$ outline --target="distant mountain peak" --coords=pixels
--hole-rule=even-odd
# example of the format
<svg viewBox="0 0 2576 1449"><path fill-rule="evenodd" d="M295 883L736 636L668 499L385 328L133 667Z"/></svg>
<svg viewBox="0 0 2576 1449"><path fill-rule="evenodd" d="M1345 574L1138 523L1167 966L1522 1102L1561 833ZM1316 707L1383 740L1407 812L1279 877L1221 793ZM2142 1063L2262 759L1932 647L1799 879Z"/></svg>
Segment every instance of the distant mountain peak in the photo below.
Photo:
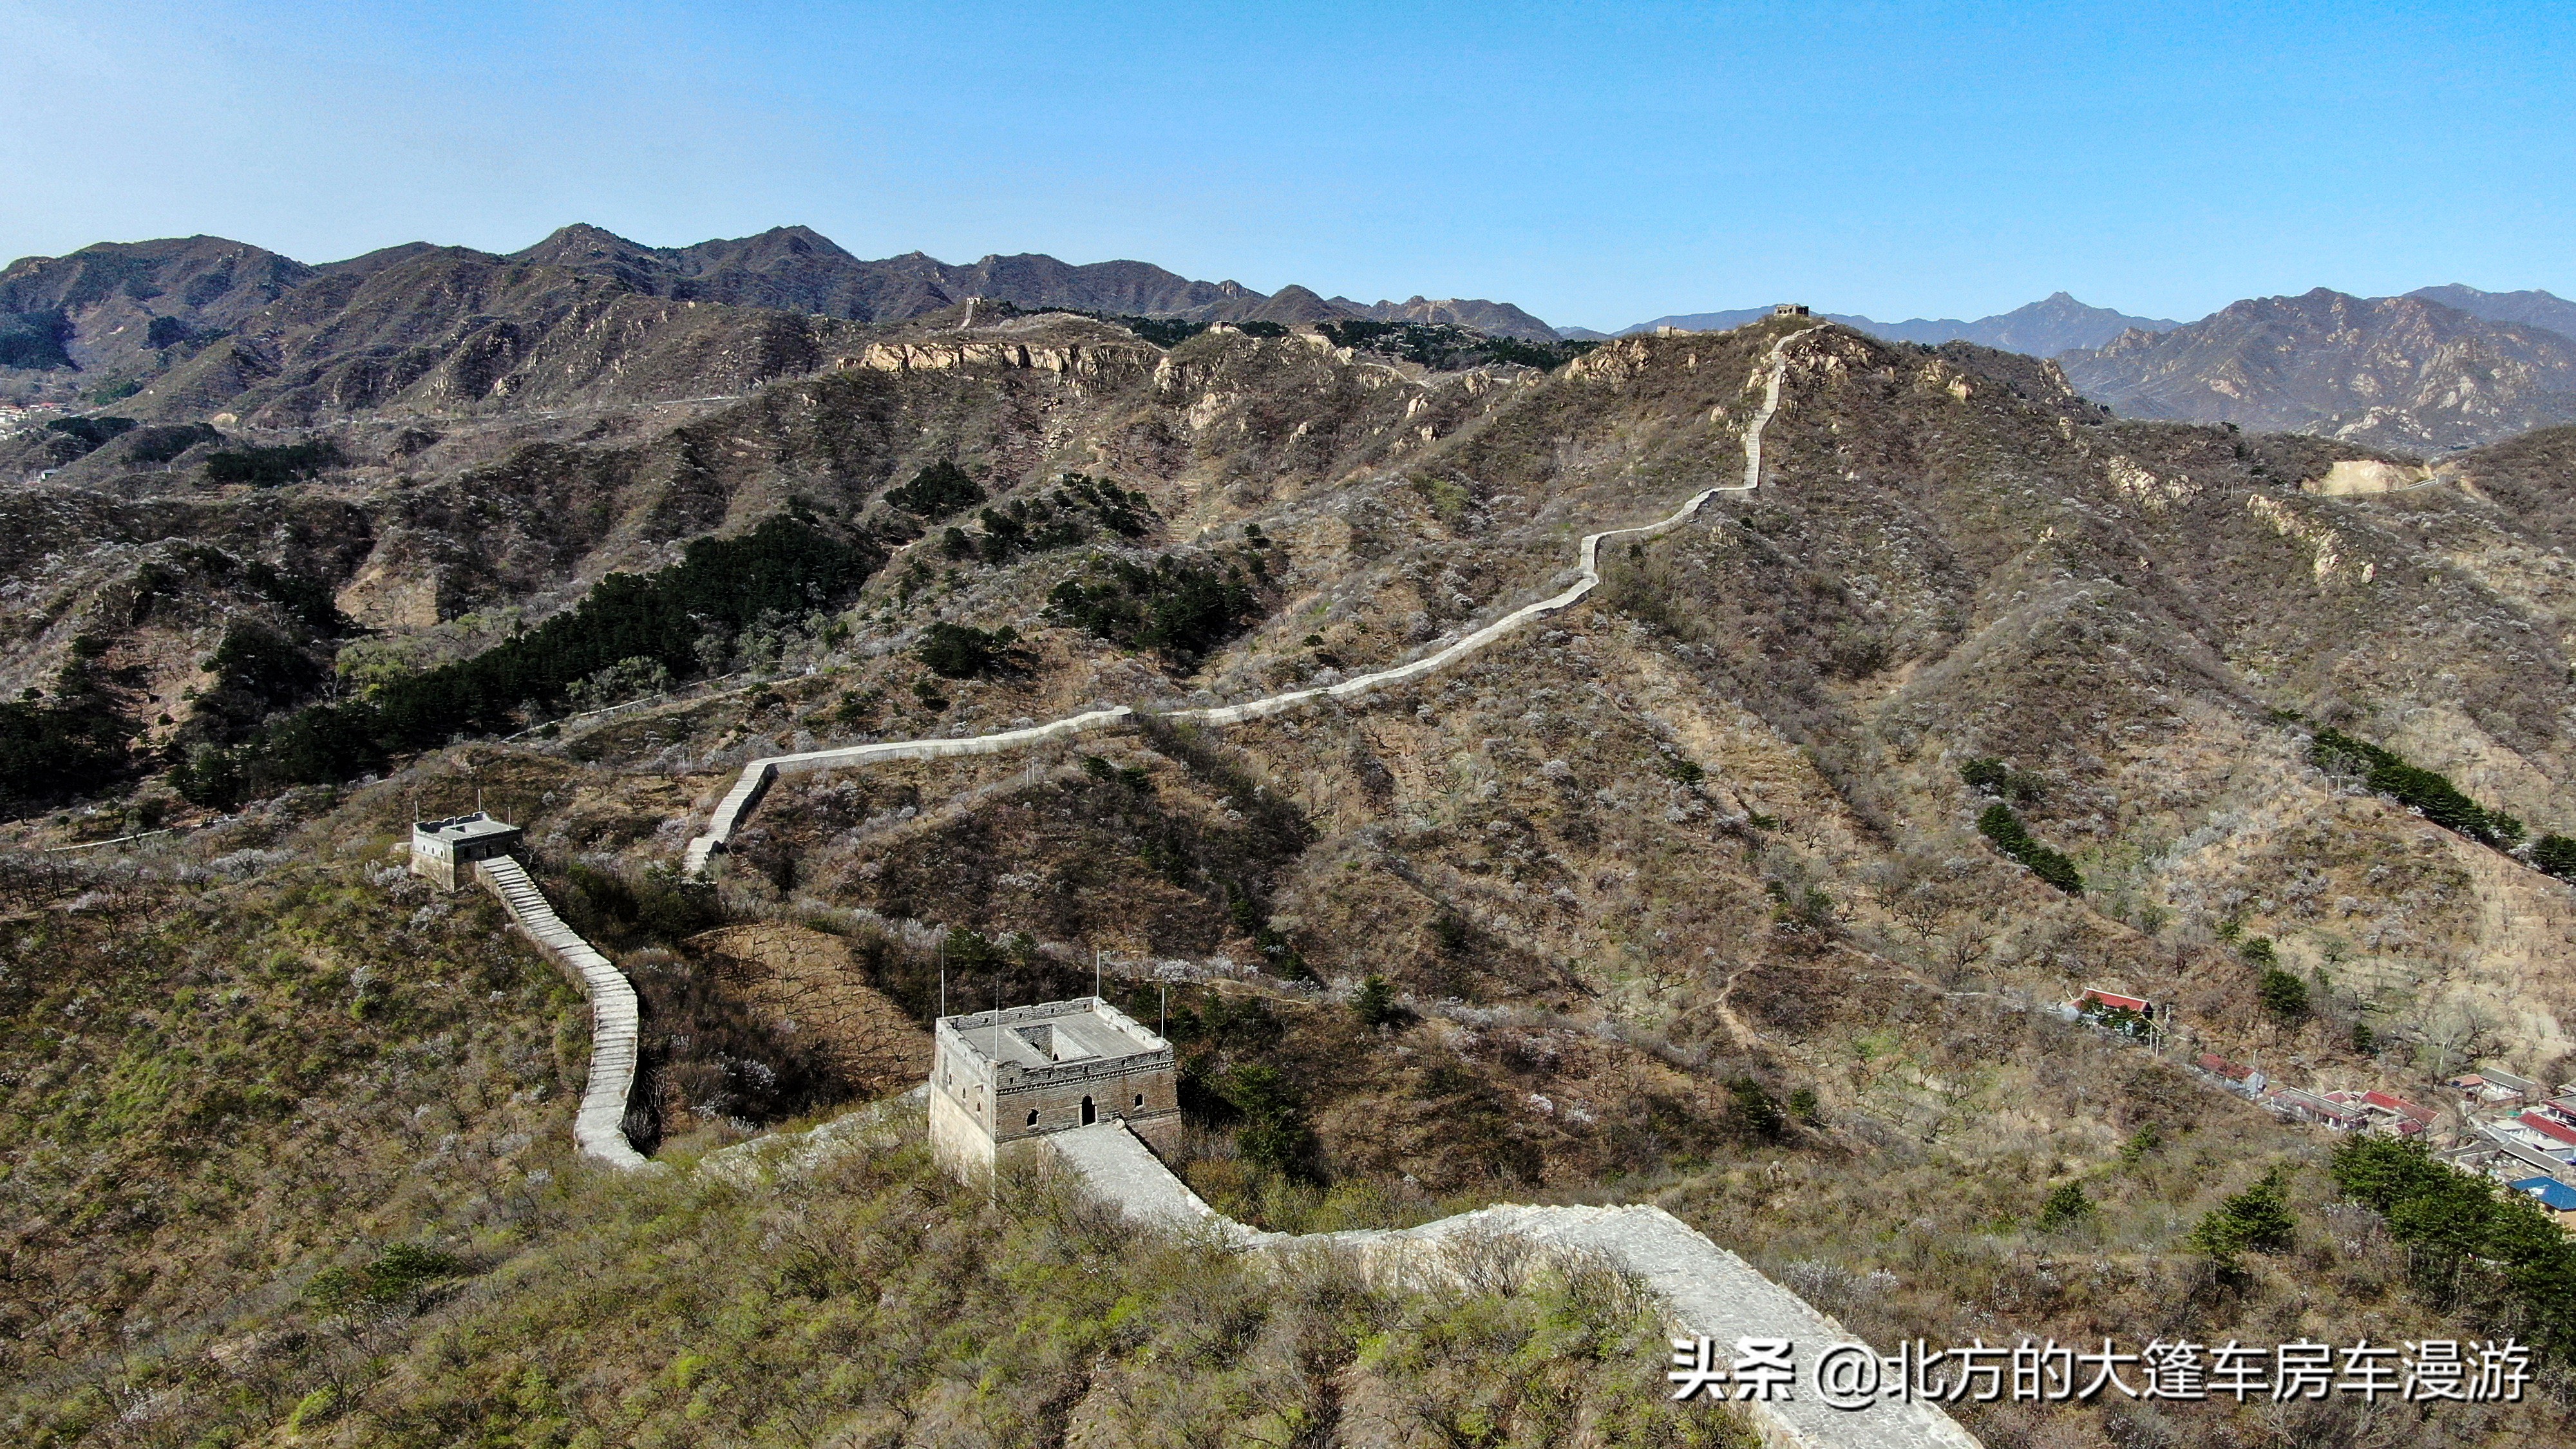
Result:
<svg viewBox="0 0 2576 1449"><path fill-rule="evenodd" d="M2523 323L2482 318L2429 296L2367 298L2319 286L2298 295L2242 299L2197 322L2157 334L2126 333L2096 350L2059 359L2077 389L2129 416L2238 424L2250 430L2297 432L2422 452L2475 446L2539 426L2576 420L2576 341Z"/></svg>
<svg viewBox="0 0 2576 1449"><path fill-rule="evenodd" d="M2492 293L2457 283L2418 289L2405 295L2437 303L2485 320L2537 328L2576 340L2576 303L2539 289Z"/></svg>
<svg viewBox="0 0 2576 1449"><path fill-rule="evenodd" d="M2102 346L2132 327L2159 332L2180 325L2170 320L2131 316L2083 303L2062 289L2044 298L2007 312L1971 321L1921 318L1889 323L1851 314L1825 314L1829 320L1884 339L1933 345L1956 340L2043 357ZM1689 330L1726 330L1771 314L1767 306L1721 312L1666 316L1625 329L1622 336L1668 326Z"/></svg>

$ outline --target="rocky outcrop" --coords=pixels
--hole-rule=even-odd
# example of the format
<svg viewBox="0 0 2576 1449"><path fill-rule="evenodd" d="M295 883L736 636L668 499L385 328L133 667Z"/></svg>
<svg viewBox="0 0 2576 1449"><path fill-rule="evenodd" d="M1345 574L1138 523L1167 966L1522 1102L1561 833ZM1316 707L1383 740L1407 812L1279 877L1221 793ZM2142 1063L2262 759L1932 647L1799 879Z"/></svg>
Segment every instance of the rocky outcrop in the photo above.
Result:
<svg viewBox="0 0 2576 1449"><path fill-rule="evenodd" d="M839 370L869 370L901 374L983 367L1000 369L1045 371L1086 380L1143 375L1152 372L1161 355L1151 347L1089 344L1038 344L1003 340L983 341L872 343L856 354L837 357L833 365Z"/></svg>

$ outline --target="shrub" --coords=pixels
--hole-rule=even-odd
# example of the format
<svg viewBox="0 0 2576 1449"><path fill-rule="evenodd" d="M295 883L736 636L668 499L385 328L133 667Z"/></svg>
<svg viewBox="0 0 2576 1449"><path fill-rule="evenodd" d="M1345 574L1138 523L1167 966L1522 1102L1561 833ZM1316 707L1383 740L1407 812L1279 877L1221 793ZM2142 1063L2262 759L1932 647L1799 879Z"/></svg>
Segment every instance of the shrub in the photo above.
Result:
<svg viewBox="0 0 2576 1449"><path fill-rule="evenodd" d="M1159 347L1168 349L1207 330L1209 324L1174 318L1156 318L1121 316L1111 319L1125 326L1137 336Z"/></svg>
<svg viewBox="0 0 2576 1449"><path fill-rule="evenodd" d="M1313 1159L1316 1149L1315 1138L1303 1115L1302 1104L1294 1090L1275 1068L1262 1064L1244 1064L1227 1071L1215 1083L1216 1092L1242 1119L1237 1134L1237 1146L1245 1160L1260 1168L1296 1180L1314 1179Z"/></svg>
<svg viewBox="0 0 2576 1449"><path fill-rule="evenodd" d="M660 694L669 688L671 671L661 660L642 656L631 656L583 677L567 688L567 699L577 709L597 709L625 701Z"/></svg>
<svg viewBox="0 0 2576 1449"><path fill-rule="evenodd" d="M76 366L65 347L73 332L69 321L60 310L16 313L0 313L0 366L36 370L68 369Z"/></svg>
<svg viewBox="0 0 2576 1449"><path fill-rule="evenodd" d="M211 453L205 461L205 474L210 483L276 486L311 478L344 461L336 444L325 438L298 443L272 446L253 446Z"/></svg>
<svg viewBox="0 0 2576 1449"><path fill-rule="evenodd" d="M1293 980L1313 980L1314 973L1286 935L1273 925L1250 891L1237 884L1229 892L1228 911L1233 923L1250 938L1274 973ZM1131 767L1118 773L1131 788L1149 789L1150 782L1141 770Z"/></svg>
<svg viewBox="0 0 2576 1449"><path fill-rule="evenodd" d="M2096 1207L2078 1183L2070 1182L2060 1185L2049 1193L2038 1216L2037 1225L2042 1232L2062 1232L2085 1224L2095 1216Z"/></svg>
<svg viewBox="0 0 2576 1449"><path fill-rule="evenodd" d="M2244 939L2239 946L2240 957L2249 964L2266 968L2275 967L2278 962L2277 950L2270 938L2258 936Z"/></svg>
<svg viewBox="0 0 2576 1449"><path fill-rule="evenodd" d="M2400 755L2329 728L2319 729L2310 747L2311 761L2328 772L2360 776L2367 789L2392 798L2437 824L2483 844L2494 846L2520 839L2523 824L2509 815L2485 810L2464 794L2444 775L2412 765Z"/></svg>
<svg viewBox="0 0 2576 1449"><path fill-rule="evenodd" d="M2541 836L2531 850L2531 862L2537 868L2559 878L2576 879L2576 840L2554 833L2548 833Z"/></svg>
<svg viewBox="0 0 2576 1449"><path fill-rule="evenodd" d="M924 469L909 482L886 493L883 499L894 508L926 518L942 518L984 501L986 492L952 460L943 460Z"/></svg>
<svg viewBox="0 0 2576 1449"><path fill-rule="evenodd" d="M636 660L657 661L676 678L704 668L696 646L710 628L738 632L771 612L808 612L849 594L875 570L884 556L870 542L842 543L798 517L781 516L736 539L701 538L688 545L681 564L650 575L611 574L595 585L580 605L495 648L431 671L390 681L366 699L308 706L220 757L197 758L174 774L174 784L193 802L227 808L285 785L335 782L381 766L392 752L441 745L455 735L507 726L524 703L563 699L575 682Z"/></svg>
<svg viewBox="0 0 2576 1449"><path fill-rule="evenodd" d="M1262 616L1262 602L1236 563L1164 557L1148 565L1108 558L1091 581L1066 579L1055 587L1046 610L1048 618L1121 645L1155 651L1187 669Z"/></svg>
<svg viewBox="0 0 2576 1449"><path fill-rule="evenodd" d="M304 1291L306 1300L325 1313L345 1313L362 1308L387 1309L418 1306L424 1289L438 1280L456 1277L465 1271L465 1263L455 1255L426 1245L395 1244L361 1267L327 1269L309 1281Z"/></svg>
<svg viewBox="0 0 2576 1449"><path fill-rule="evenodd" d="M2000 760L1988 757L1970 759L1959 771L1965 784L1984 793L2026 805L2037 801L2042 793L2041 781L2036 776L2013 770Z"/></svg>
<svg viewBox="0 0 2576 1449"><path fill-rule="evenodd" d="M1813 1086L1803 1086L1793 1090L1788 1100L1789 1111L1797 1120L1812 1125L1822 1125L1823 1117L1820 1096Z"/></svg>
<svg viewBox="0 0 2576 1449"><path fill-rule="evenodd" d="M1396 1022L1401 1011L1395 1001L1392 987L1382 975L1370 974L1362 983L1353 1001L1354 1011L1365 1026L1374 1028Z"/></svg>
<svg viewBox="0 0 2576 1449"><path fill-rule="evenodd" d="M221 441L221 435L208 424L192 424L142 428L135 433L124 454L128 462L143 465L167 463L197 444Z"/></svg>
<svg viewBox="0 0 2576 1449"><path fill-rule="evenodd" d="M2364 1136L2338 1145L2328 1170L2344 1194L2386 1215L2391 1236L2408 1247L2410 1278L2439 1308L2450 1305L2470 1281L2481 1281L2511 1298L2538 1345L2556 1356L2576 1351L2576 1247L2532 1200L2518 1192L2498 1193L2491 1180L2441 1164L2416 1141Z"/></svg>
<svg viewBox="0 0 2576 1449"><path fill-rule="evenodd" d="M124 772L127 762L126 723L106 700L85 695L48 704L30 701L0 702L0 807L14 811L48 805L108 783Z"/></svg>
<svg viewBox="0 0 2576 1449"><path fill-rule="evenodd" d="M1377 352L1438 370L1455 370L1491 363L1516 364L1544 371L1558 367L1599 345L1592 341L1529 342L1486 334L1454 324L1350 318L1321 323L1317 330L1337 346Z"/></svg>
<svg viewBox="0 0 2576 1449"><path fill-rule="evenodd" d="M178 558L213 577L229 579L237 572L252 590L284 607L307 628L319 634L338 634L350 627L350 622L337 608L332 587L307 575L284 572L255 558L243 559L216 548L197 544L181 551Z"/></svg>
<svg viewBox="0 0 2576 1449"><path fill-rule="evenodd" d="M291 1433L299 1433L327 1421L337 1413L340 1395L335 1387L326 1386L315 1390L299 1399L290 1411L284 1427Z"/></svg>
<svg viewBox="0 0 2576 1449"><path fill-rule="evenodd" d="M2258 1000L2265 1009L2285 1022L2294 1022L2305 1018L2310 1010L2310 994L2307 985L2296 976L2277 967L2264 969L2257 987Z"/></svg>
<svg viewBox="0 0 2576 1449"><path fill-rule="evenodd" d="M1998 802L1987 807L1977 821L1977 828L2004 853L2023 864L2044 881L2070 895L2081 894L2084 880L2066 856L2039 843L2029 835L2009 806Z"/></svg>
<svg viewBox="0 0 2576 1449"><path fill-rule="evenodd" d="M111 416L88 416L53 419L46 426L48 432L71 439L83 455L136 428L138 424L134 419Z"/></svg>
<svg viewBox="0 0 2576 1449"><path fill-rule="evenodd" d="M2203 1216L2188 1239L2191 1247L2225 1263L2242 1251L2270 1254L2286 1253L2295 1243L2296 1223L2287 1205L2285 1171L2276 1166L2253 1186L2229 1198Z"/></svg>
<svg viewBox="0 0 2576 1449"><path fill-rule="evenodd" d="M1777 1100L1750 1076L1737 1076L1728 1082L1728 1124L1738 1137L1748 1142L1777 1143L1787 1136L1788 1119Z"/></svg>
<svg viewBox="0 0 2576 1449"><path fill-rule="evenodd" d="M925 666L940 677L955 679L974 678L1010 665L1018 636L1009 626L991 633L974 627L941 622L929 626L915 652Z"/></svg>

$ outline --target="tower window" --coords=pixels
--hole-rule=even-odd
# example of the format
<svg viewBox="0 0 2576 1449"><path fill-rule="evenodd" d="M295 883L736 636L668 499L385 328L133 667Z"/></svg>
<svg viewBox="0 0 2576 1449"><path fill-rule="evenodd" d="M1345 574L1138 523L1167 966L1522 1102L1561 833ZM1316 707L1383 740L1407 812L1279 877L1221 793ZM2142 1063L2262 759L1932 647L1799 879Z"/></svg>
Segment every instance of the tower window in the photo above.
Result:
<svg viewBox="0 0 2576 1449"><path fill-rule="evenodd" d="M1033 1126L1037 1124L1039 1114L1037 1110L1033 1109L1027 1113L1026 1121L1026 1125Z"/></svg>

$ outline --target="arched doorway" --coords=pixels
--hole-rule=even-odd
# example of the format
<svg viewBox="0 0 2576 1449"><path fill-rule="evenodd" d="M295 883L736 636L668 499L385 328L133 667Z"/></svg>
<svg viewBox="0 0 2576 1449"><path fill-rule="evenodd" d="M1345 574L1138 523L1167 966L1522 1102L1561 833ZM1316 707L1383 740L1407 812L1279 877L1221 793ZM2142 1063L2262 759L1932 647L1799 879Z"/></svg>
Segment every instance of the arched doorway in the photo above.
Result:
<svg viewBox="0 0 2576 1449"><path fill-rule="evenodd" d="M1082 1099L1080 1118L1082 1125L1093 1125L1096 1121L1096 1111L1093 1099L1087 1096Z"/></svg>

